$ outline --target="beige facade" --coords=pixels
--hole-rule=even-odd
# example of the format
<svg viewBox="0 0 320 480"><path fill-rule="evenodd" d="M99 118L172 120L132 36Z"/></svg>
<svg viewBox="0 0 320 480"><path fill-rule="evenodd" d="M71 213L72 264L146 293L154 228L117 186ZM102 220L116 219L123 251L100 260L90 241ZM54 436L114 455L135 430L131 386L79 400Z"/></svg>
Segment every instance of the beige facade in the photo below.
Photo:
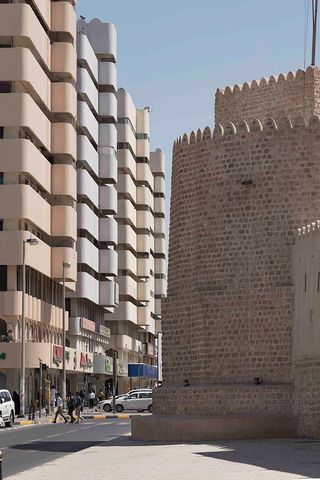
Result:
<svg viewBox="0 0 320 480"><path fill-rule="evenodd" d="M21 352L22 266L23 243L31 236L39 241L34 247L26 243L26 332L27 404L34 394L37 380L34 370L39 366L39 358L50 367L46 374L52 382L58 379L60 365L53 363L54 349L62 343L62 262L69 262L72 267L65 271L68 288L74 291L77 278L76 229L76 133L75 129L76 107L76 59L75 40L76 24L75 1L32 0L31 2L3 2L0 6L0 114L0 281L0 316L1 336L0 385L18 390Z"/></svg>

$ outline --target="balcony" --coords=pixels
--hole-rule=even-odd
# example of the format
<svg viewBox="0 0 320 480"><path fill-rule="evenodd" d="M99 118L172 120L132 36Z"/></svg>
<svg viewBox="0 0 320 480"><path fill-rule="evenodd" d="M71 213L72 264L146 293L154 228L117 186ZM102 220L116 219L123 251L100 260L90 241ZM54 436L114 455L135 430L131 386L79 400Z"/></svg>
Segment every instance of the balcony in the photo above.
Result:
<svg viewBox="0 0 320 480"><path fill-rule="evenodd" d="M92 105L97 114L99 110L99 98L98 91L93 81L88 72L85 68L78 68L77 73L77 89L80 94L88 99Z"/></svg>
<svg viewBox="0 0 320 480"><path fill-rule="evenodd" d="M85 135L77 135L78 151L78 160L87 165L88 165L89 169L93 171L99 177L99 160L98 153L93 146L89 140Z"/></svg>
<svg viewBox="0 0 320 480"><path fill-rule="evenodd" d="M97 145L99 141L99 126L97 121L95 117L86 102L82 101L78 101L78 122L81 127L85 130L87 134L91 136Z"/></svg>
<svg viewBox="0 0 320 480"><path fill-rule="evenodd" d="M155 253L161 253L165 254L166 249L165 248L165 243L166 243L164 238L157 238L157 236L154 240L154 249Z"/></svg>
<svg viewBox="0 0 320 480"><path fill-rule="evenodd" d="M136 217L137 221L136 225L138 229L150 230L153 226L153 216L149 210L145 210L141 211L136 211Z"/></svg>
<svg viewBox="0 0 320 480"><path fill-rule="evenodd" d="M135 324L137 324L137 307L132 303L128 301L121 301L118 308L115 311L112 317L113 320L130 321ZM123 335L119 337L126 337ZM128 347L129 349L129 344Z"/></svg>
<svg viewBox="0 0 320 480"><path fill-rule="evenodd" d="M118 253L119 270L126 270L130 271L133 275L137 275L137 260L135 256L128 250L120 250Z"/></svg>
<svg viewBox="0 0 320 480"><path fill-rule="evenodd" d="M58 155L67 155L71 156L75 161L77 157L76 146L76 132L73 126L69 123L52 123L52 153Z"/></svg>
<svg viewBox="0 0 320 480"><path fill-rule="evenodd" d="M100 124L99 127L99 146L107 146L112 147L116 152L117 150L117 130L115 125L113 124Z"/></svg>
<svg viewBox="0 0 320 480"><path fill-rule="evenodd" d="M77 185L78 195L82 195L86 197L98 208L99 204L99 186L91 176L86 170L78 170L77 175Z"/></svg>
<svg viewBox="0 0 320 480"><path fill-rule="evenodd" d="M136 300L138 299L137 292L137 282L132 277L128 276L121 276L119 277L118 278L120 295L124 295L129 296Z"/></svg>
<svg viewBox="0 0 320 480"><path fill-rule="evenodd" d="M118 254L115 250L109 249L105 250L101 250L99 251L100 255L100 272L108 276L117 276L118 274Z"/></svg>
<svg viewBox="0 0 320 480"><path fill-rule="evenodd" d="M103 117L108 117L112 119L115 123L117 120L117 102L115 94L111 92L101 92L103 93L99 93L99 115Z"/></svg>
<svg viewBox="0 0 320 480"><path fill-rule="evenodd" d="M165 259L157 258L155 260L155 271L156 273L166 275L166 263Z"/></svg>
<svg viewBox="0 0 320 480"><path fill-rule="evenodd" d="M153 189L153 185L154 181L153 176L148 163L137 163L136 167L136 178L137 180L149 185L150 188Z"/></svg>
<svg viewBox="0 0 320 480"><path fill-rule="evenodd" d="M159 198L154 198L154 212L156 213L160 213L164 214L165 212L165 199L161 197Z"/></svg>
<svg viewBox="0 0 320 480"><path fill-rule="evenodd" d="M150 144L149 140L139 139L136 142L136 153L137 157L141 157L148 158L149 160L150 154Z"/></svg>
<svg viewBox="0 0 320 480"><path fill-rule="evenodd" d="M116 245L118 242L118 226L117 221L113 218L105 217L104 219L103 217L99 219L100 231L99 235L99 239L101 242L105 242L111 245Z"/></svg>
<svg viewBox="0 0 320 480"><path fill-rule="evenodd" d="M77 37L77 49L78 59L85 62L88 66L97 83L98 81L98 61L90 43L86 35L78 34Z"/></svg>
<svg viewBox="0 0 320 480"><path fill-rule="evenodd" d="M135 184L130 175L124 173L120 173L118 177L118 183L116 187L118 193L126 194L126 196L130 196L131 199L133 203L136 203L136 193L137 189Z"/></svg>
<svg viewBox="0 0 320 480"><path fill-rule="evenodd" d="M114 186L105 185L99 187L99 208L109 214L116 214L117 210L117 192Z"/></svg>
<svg viewBox="0 0 320 480"><path fill-rule="evenodd" d="M51 192L51 171L52 167L48 160L44 157L31 141L24 139L1 139L0 144L1 172L8 173L25 172L31 175L47 192Z"/></svg>
<svg viewBox="0 0 320 480"><path fill-rule="evenodd" d="M150 189L144 186L140 187L137 187L137 204L141 205L145 205L151 207L153 206L154 200L153 194L151 193Z"/></svg>
<svg viewBox="0 0 320 480"><path fill-rule="evenodd" d="M150 292L150 282L151 281L147 280L143 282L141 281L137 284L138 286L138 301L141 302L150 302L151 297Z"/></svg>
<svg viewBox="0 0 320 480"><path fill-rule="evenodd" d="M90 209L88 205L78 203L77 207L78 215L78 229L82 229L86 230L97 240L99 240L99 219L94 212Z"/></svg>
<svg viewBox="0 0 320 480"><path fill-rule="evenodd" d="M99 281L97 280L89 274L85 272L78 272L77 281L77 289L75 293L70 292L66 293L68 298L85 298L99 305Z"/></svg>
<svg viewBox="0 0 320 480"><path fill-rule="evenodd" d="M138 259L137 260L137 275L140 277L145 278L149 278L150 276L150 261L148 258L144 259L145 258L140 258Z"/></svg>
<svg viewBox="0 0 320 480"><path fill-rule="evenodd" d="M72 44L67 42L57 42L52 44L51 50L52 54L51 59L51 70L54 74L60 78L64 78L76 81L77 65L77 60L76 51Z"/></svg>
<svg viewBox="0 0 320 480"><path fill-rule="evenodd" d="M159 279L155 279L155 294L159 294L164 295L166 294L167 284L167 282L165 278L161 278Z"/></svg>
<svg viewBox="0 0 320 480"><path fill-rule="evenodd" d="M51 235L57 237L67 237L72 238L75 242L77 238L77 214L76 210L72 207L66 206L51 206Z"/></svg>
<svg viewBox="0 0 320 480"><path fill-rule="evenodd" d="M86 30L91 41L94 50L97 56L104 59L108 59L116 61L117 41L117 36L116 32L115 27L112 23L102 23L99 19L94 19L86 25Z"/></svg>
<svg viewBox="0 0 320 480"><path fill-rule="evenodd" d="M154 191L157 193L165 193L165 181L164 177L160 176L156 176L155 178L154 176Z"/></svg>
<svg viewBox="0 0 320 480"><path fill-rule="evenodd" d="M130 200L126 199L119 199L118 204L118 209L117 218L120 219L128 219L134 226L136 223L136 210Z"/></svg>
<svg viewBox="0 0 320 480"><path fill-rule="evenodd" d="M123 225L119 224L118 229L119 236L118 243L122 245L127 245L134 249L136 252L137 250L137 236L134 230L131 226L127 225Z"/></svg>
<svg viewBox="0 0 320 480"><path fill-rule="evenodd" d="M153 173L163 174L164 176L165 170L165 156L161 149L157 149L155 152L151 152L150 155L150 161L151 169ZM159 191L163 191L165 190L161 190Z"/></svg>
<svg viewBox="0 0 320 480"><path fill-rule="evenodd" d="M117 160L115 152L116 151L109 147L103 147L98 147L99 157L99 177L106 180L110 183L116 183L118 178L117 168L118 170Z"/></svg>
<svg viewBox="0 0 320 480"><path fill-rule="evenodd" d="M130 151L127 149L122 149L118 150L117 155L118 167L120 168L129 170L133 176L134 178L136 175L136 162Z"/></svg>
<svg viewBox="0 0 320 480"><path fill-rule="evenodd" d="M59 32L68 33L75 41L76 37L76 13L74 8L71 3L66 1L67 2L51 2L51 30L55 32Z"/></svg>
<svg viewBox="0 0 320 480"><path fill-rule="evenodd" d="M101 306L114 308L112 307L117 307L119 303L118 286L119 285L112 281L101 281L100 284L100 304Z"/></svg>
<svg viewBox="0 0 320 480"><path fill-rule="evenodd" d="M52 182L52 186L51 191L53 195L67 195L71 197L76 201L76 185L77 177L75 168L71 165L67 164L54 164L51 166Z"/></svg>
<svg viewBox="0 0 320 480"><path fill-rule="evenodd" d="M149 326L151 323L151 314L150 307L148 306L144 306L142 307L138 307L138 317L137 322L138 326Z"/></svg>
<svg viewBox="0 0 320 480"><path fill-rule="evenodd" d="M32 0L33 5L34 5L42 18L49 29L50 29L51 23L51 6L50 2L41 0Z"/></svg>
<svg viewBox="0 0 320 480"><path fill-rule="evenodd" d="M99 84L102 85L108 85L113 86L116 91L117 87L117 72L115 64L111 62L100 62L99 65Z"/></svg>
<svg viewBox="0 0 320 480"><path fill-rule="evenodd" d="M67 262L71 264L71 268L65 269L66 281L69 282L75 282L77 279L77 255L75 250L71 248L65 247L52 247L51 250L51 277L57 281L62 281L63 277L63 263Z"/></svg>
<svg viewBox="0 0 320 480"><path fill-rule="evenodd" d="M85 264L92 268L95 272L99 272L99 251L97 247L86 238L79 238L77 246L78 256L78 264Z"/></svg>
<svg viewBox="0 0 320 480"><path fill-rule="evenodd" d="M64 113L68 114L75 119L77 112L77 93L73 85L69 83L65 82L52 82L52 104L51 108L52 112L57 113Z"/></svg>
<svg viewBox="0 0 320 480"><path fill-rule="evenodd" d="M137 235L137 251L141 253L150 253L151 241L151 236L149 235L139 235L141 234Z"/></svg>
<svg viewBox="0 0 320 480"><path fill-rule="evenodd" d="M154 232L156 233L165 234L166 230L165 218L155 218L154 221Z"/></svg>

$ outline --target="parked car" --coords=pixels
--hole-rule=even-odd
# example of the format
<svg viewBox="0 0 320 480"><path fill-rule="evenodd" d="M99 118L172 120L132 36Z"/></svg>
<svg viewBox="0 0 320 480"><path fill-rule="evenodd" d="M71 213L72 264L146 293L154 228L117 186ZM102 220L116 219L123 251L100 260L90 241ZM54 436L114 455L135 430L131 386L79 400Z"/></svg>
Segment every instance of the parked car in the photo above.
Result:
<svg viewBox="0 0 320 480"><path fill-rule="evenodd" d="M123 411L123 409L143 411L143 410L147 410L150 405L152 406L152 389L137 389L129 391L127 394L120 395L116 397L116 411L119 412ZM112 412L112 399L107 399L109 400L104 400L99 402L97 406L97 410L103 410L106 412ZM129 399L131 400L135 399L137 393L148 394L144 398L149 398L149 402L146 407L145 404L146 402L141 401L143 400L143 396L139 397L139 402L136 403L137 408L128 408L132 406L132 401L131 403L127 401L127 397L133 397ZM121 410L121 406L125 406L122 408ZM138 408L140 406L142 408ZM151 398L151 404L150 402Z"/></svg>
<svg viewBox="0 0 320 480"><path fill-rule="evenodd" d="M10 427L13 425L15 417L14 418L15 411L15 407L11 395L9 391L4 389L0 389L0 416L5 424L5 426Z"/></svg>

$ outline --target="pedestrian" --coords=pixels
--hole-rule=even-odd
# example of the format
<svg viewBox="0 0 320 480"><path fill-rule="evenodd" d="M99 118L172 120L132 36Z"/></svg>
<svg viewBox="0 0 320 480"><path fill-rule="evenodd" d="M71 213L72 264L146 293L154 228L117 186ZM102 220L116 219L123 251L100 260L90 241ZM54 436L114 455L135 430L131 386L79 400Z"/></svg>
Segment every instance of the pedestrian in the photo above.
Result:
<svg viewBox="0 0 320 480"><path fill-rule="evenodd" d="M73 415L73 411L75 410L75 399L72 393L70 393L67 401L68 411L68 415L69 415L71 419L71 423L75 422L76 419L75 418Z"/></svg>
<svg viewBox="0 0 320 480"><path fill-rule="evenodd" d="M79 395L81 398L82 402L82 406L84 406L85 402L85 394L82 389L81 389L79 393Z"/></svg>
<svg viewBox="0 0 320 480"><path fill-rule="evenodd" d="M78 391L75 394L75 410L76 418L75 423L79 423L80 419L83 420L83 418L81 415L81 411L83 403L83 401Z"/></svg>
<svg viewBox="0 0 320 480"><path fill-rule="evenodd" d="M20 414L20 397L19 395L15 390L12 395L12 398L14 402L15 408L15 416L21 415Z"/></svg>
<svg viewBox="0 0 320 480"><path fill-rule="evenodd" d="M37 400L36 398L32 398L29 407L29 412L28 419L30 420L34 420L35 418L35 412L37 404Z"/></svg>
<svg viewBox="0 0 320 480"><path fill-rule="evenodd" d="M99 402L105 400L105 395L102 390L101 388L99 391L98 398Z"/></svg>
<svg viewBox="0 0 320 480"><path fill-rule="evenodd" d="M55 417L52 423L56 423L58 415L59 415L63 418L65 423L68 423L68 421L66 417L64 416L63 411L63 401L58 392L56 394L56 403L57 409L55 415Z"/></svg>
<svg viewBox="0 0 320 480"><path fill-rule="evenodd" d="M54 408L56 405L56 395L57 391L54 385L51 385L50 394L50 413L52 413L54 412Z"/></svg>
<svg viewBox="0 0 320 480"><path fill-rule="evenodd" d="M92 409L93 409L96 397L94 389L91 389L89 393L89 408Z"/></svg>

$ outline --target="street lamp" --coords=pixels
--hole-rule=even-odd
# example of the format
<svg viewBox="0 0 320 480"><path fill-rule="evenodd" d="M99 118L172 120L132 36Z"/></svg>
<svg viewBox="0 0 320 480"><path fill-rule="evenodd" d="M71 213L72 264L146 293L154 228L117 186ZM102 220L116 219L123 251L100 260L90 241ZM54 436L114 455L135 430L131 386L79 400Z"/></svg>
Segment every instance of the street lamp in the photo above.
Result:
<svg viewBox="0 0 320 480"><path fill-rule="evenodd" d="M65 270L70 268L71 266L72 265L68 262L64 261L63 264L63 287L62 296L63 318L62 325L63 333L62 340L63 346L63 350L62 355L63 353L62 366L62 398L65 403L66 397L66 375L65 354L66 335L65 326Z"/></svg>
<svg viewBox="0 0 320 480"><path fill-rule="evenodd" d="M22 265L22 304L21 327L21 365L20 388L20 402L21 404L20 413L23 417L25 414L25 387L26 365L26 351L25 318L25 303L26 277L25 254L25 250L26 244L33 246L37 245L39 243L38 239L30 237L31 238L23 240Z"/></svg>

